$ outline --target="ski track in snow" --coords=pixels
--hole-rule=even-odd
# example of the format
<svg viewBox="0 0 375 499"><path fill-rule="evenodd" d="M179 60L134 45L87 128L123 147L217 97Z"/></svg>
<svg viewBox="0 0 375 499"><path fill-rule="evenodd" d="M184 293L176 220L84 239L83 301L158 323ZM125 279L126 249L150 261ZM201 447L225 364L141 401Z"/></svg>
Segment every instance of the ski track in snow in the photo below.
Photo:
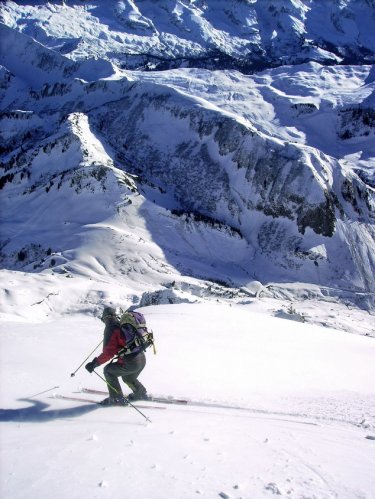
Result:
<svg viewBox="0 0 375 499"><path fill-rule="evenodd" d="M142 308L156 338L157 355L147 352L147 365L140 378L151 393L191 399L196 405L162 405L166 410L147 408L155 402L138 402L151 424L131 407L99 407L95 404L51 398L54 393L100 400L103 396L80 393L83 387L104 390L102 382L81 368L73 378L69 376L81 363L88 349L97 344L103 326L98 320L78 315L42 323L3 323L1 332L2 358L0 373L3 379L12 379L12 383L3 384L1 392L1 487L5 498L80 498L85 496L113 498L122 493L125 481L127 497L138 499L190 498L194 497L248 499L278 496L299 499L313 498L373 499L375 423L372 410L375 404L373 353L373 339L300 323L272 318L236 307L207 304L180 304ZM228 333L237 339L228 345ZM35 467L35 462L43 462L43 468Z"/></svg>
<svg viewBox="0 0 375 499"><path fill-rule="evenodd" d="M55 419L50 420L48 433L53 442L45 451L47 464L42 483L33 482L40 498L49 497L43 490L43 483L53 479L56 487L56 473L58 469L69 476L72 497L78 497L82 486L92 493L107 484L109 496L118 490L118 473L126 468L125 476L138 478L127 482L127 492L130 497L164 499L167 489L169 498L192 497L194 493L212 498L224 493L229 497L262 497L270 492L281 496L298 498L307 497L329 498L334 497L372 497L357 490L348 490L346 473L352 472L353 460L363 467L354 480L368 482L371 465L366 458L366 442L361 431L341 427L301 425L301 421L287 421L268 417L234 416L231 410L212 411L207 409L198 413L182 407L156 415L154 411L148 412L153 424L147 424L130 408L101 408L73 419L55 407ZM88 452L90 456L90 466L77 466L79 460L84 459ZM18 439L31 423L18 423ZM14 450L9 453L5 472L12 466L12 454L17 454ZM65 497L57 489L52 488L56 497ZM22 459L31 459L28 448ZM6 436L13 437L11 429ZM16 491L13 497L19 497Z"/></svg>

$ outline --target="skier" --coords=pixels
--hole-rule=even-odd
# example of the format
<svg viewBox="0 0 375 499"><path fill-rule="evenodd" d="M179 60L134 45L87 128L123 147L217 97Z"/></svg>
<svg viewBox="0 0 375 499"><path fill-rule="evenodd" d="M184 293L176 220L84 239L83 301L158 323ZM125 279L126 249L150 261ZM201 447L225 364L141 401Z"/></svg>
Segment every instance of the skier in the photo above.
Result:
<svg viewBox="0 0 375 499"><path fill-rule="evenodd" d="M108 385L109 397L105 399L100 403L103 405L127 405L127 400L123 395L119 380L120 376L132 391L128 396L129 400L145 400L148 398L146 389L137 379L146 364L145 352L141 351L136 353L118 357L116 362L112 362L106 365L104 369L104 375ZM85 366L86 370L90 373L97 367L107 362L120 352L126 345L123 333L121 331L119 322L114 309L110 307L105 307L102 314L101 320L105 323L103 347L103 352Z"/></svg>

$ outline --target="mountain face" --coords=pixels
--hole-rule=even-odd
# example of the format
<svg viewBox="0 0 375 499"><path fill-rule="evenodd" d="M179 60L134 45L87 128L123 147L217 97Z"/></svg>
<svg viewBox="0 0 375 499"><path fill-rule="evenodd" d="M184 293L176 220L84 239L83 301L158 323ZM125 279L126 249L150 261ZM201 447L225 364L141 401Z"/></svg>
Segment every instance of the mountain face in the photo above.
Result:
<svg viewBox="0 0 375 499"><path fill-rule="evenodd" d="M105 2L81 0L74 2L13 2L5 2L2 15L5 24L31 37L47 47L76 60L92 57L100 57L112 61L119 67L127 69L163 70L184 67L219 69L237 69L244 73L252 73L256 70L287 64L299 64L313 60L325 64L371 64L374 60L375 43L372 33L374 22L373 0L238 0L154 0L140 1L130 0Z"/></svg>
<svg viewBox="0 0 375 499"><path fill-rule="evenodd" d="M35 275L49 291L62 287L67 276L88 280L86 302L113 300L138 301L144 290L152 290L142 299L149 303L161 298L153 289L162 288L171 302L183 291L194 295L212 291L212 281L225 286L215 288L216 295L252 294L254 280L269 293L295 281L316 286L317 294L343 296L365 308L372 308L374 295L375 79L375 7L372 0L317 0L109 1L4 2L1 8L0 91L1 113L1 260L6 272L16 270Z"/></svg>

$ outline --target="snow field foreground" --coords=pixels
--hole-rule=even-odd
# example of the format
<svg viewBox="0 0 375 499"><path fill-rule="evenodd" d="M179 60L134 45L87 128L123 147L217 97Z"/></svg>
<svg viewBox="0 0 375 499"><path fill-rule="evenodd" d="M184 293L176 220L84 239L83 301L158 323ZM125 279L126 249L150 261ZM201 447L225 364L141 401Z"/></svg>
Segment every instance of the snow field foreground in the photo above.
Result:
<svg viewBox="0 0 375 499"><path fill-rule="evenodd" d="M147 352L148 363L140 379L154 395L172 395L234 407L168 406L164 409L141 408L153 422L148 424L133 408L99 408L95 405L50 398L54 393L101 399L97 396L76 393L83 387L104 389L100 379L81 368L74 378L70 376L101 339L103 325L99 320L79 315L43 323L3 323L1 329L1 493L3 498L115 498L119 497L164 499L201 497L258 498L277 496L297 498L374 498L375 454L375 423L374 419L375 391L374 339L266 316L236 306L180 304L149 307L142 309L156 337L157 355ZM143 406L156 404L144 402Z"/></svg>

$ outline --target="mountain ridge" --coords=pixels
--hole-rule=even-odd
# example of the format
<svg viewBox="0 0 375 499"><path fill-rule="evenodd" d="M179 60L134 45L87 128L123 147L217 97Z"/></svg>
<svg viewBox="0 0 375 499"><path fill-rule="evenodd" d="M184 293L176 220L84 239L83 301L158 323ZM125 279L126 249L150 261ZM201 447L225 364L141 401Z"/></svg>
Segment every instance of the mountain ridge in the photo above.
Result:
<svg viewBox="0 0 375 499"><path fill-rule="evenodd" d="M111 0L105 8L101 1L79 2L48 2L46 9L40 9L40 2L19 2L18 12L14 15L14 8L8 8L7 1L2 11L3 22L24 32L49 47L67 54L74 59L81 59L88 54L111 59L118 65L132 69L170 69L187 65L191 67L207 67L219 69L239 69L243 72L251 72L282 64L299 64L313 59L321 63L368 64L374 62L375 45L370 34L374 19L372 0L353 1L329 0L323 3L315 0L267 0L262 2L238 0L192 1L135 2L131 0L119 1ZM33 8L30 14L36 16L33 23L28 23L26 18L29 4ZM86 20L88 29L83 31L79 24L81 18ZM69 10L73 6L76 10L78 19L73 19ZM66 20L65 32L55 20Z"/></svg>
<svg viewBox="0 0 375 499"><path fill-rule="evenodd" d="M342 289L350 302L371 310L374 304L374 171L375 163L373 101L375 93L372 65L327 65L314 61L268 69L251 75L228 69L179 68L159 71L124 69L115 55L103 57L103 35L82 57L69 30L77 30L76 17L80 13L82 37L92 29L92 12L96 11L96 31L117 33L110 18L122 4L124 17L137 21L132 29L144 29L141 10L131 2L70 2L42 5L38 2L6 2L2 9L2 37L5 41L0 52L2 68L1 98L2 205L3 209L1 259L5 269L55 276L59 283L62 277L75 276L126 289L126 300L140 300L144 292L151 294L161 286L172 301L170 282L189 290L207 288L206 280L231 288L242 301L257 281L267 296L282 294L284 283L300 282L342 297ZM202 16L214 12L205 2L172 2L184 14L200 9L201 13L191 26L199 26L199 33L189 32L192 39L200 40L204 29L211 38L218 34ZM316 2L275 2L311 12L316 8ZM124 30L122 34L138 46L137 35ZM140 5L145 9L159 9L154 2L146 1ZM247 2L231 2L231 7L246 8ZM225 18L217 14L212 19L220 25ZM93 294L103 301L112 293ZM72 19L65 32L61 21ZM330 4L352 6L351 1ZM289 14L279 9L274 16Z"/></svg>

